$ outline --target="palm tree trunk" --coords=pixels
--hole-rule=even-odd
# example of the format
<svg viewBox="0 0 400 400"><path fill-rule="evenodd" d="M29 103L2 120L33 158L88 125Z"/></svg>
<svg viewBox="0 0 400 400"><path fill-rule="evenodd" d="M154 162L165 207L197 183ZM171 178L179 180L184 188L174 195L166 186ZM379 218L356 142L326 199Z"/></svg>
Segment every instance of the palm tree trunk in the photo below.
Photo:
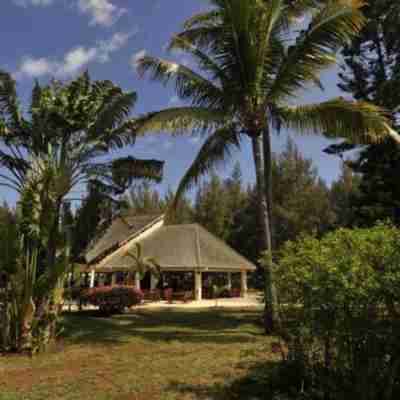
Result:
<svg viewBox="0 0 400 400"><path fill-rule="evenodd" d="M267 269L266 274L268 273L268 278L266 275L266 282L268 282L269 292L270 290L269 304L265 303L265 321L266 331L270 325L274 330L280 323L280 319L277 294L274 276L274 272L272 267L273 263L273 251L275 248L275 241L273 217L273 186L272 153L271 138L268 126L263 130L264 169L265 189L265 194L267 198L269 217L271 244L270 250L268 257L268 262L271 267Z"/></svg>
<svg viewBox="0 0 400 400"><path fill-rule="evenodd" d="M265 175L265 166L263 150L263 139L262 135L252 136L253 155L255 164L257 185L258 209L261 223L262 235L261 240L263 248L267 251L269 261L264 271L265 279L265 317L264 315L265 329L266 333L271 333L274 328L276 309L276 303L274 300L274 290L271 271L272 265L272 244L270 216Z"/></svg>

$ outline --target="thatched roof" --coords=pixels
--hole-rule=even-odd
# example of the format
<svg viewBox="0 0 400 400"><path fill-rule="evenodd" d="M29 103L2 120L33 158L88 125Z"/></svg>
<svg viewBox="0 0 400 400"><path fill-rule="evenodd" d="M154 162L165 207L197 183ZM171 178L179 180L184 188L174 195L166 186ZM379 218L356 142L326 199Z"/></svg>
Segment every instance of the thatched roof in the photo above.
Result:
<svg viewBox="0 0 400 400"><path fill-rule="evenodd" d="M163 218L159 213L158 215L133 215L121 216L115 219L112 223L90 246L85 255L86 262L89 264L96 262L107 254L119 248L122 244L131 239Z"/></svg>
<svg viewBox="0 0 400 400"><path fill-rule="evenodd" d="M125 255L127 250L134 252L136 249L136 243L140 243L142 249L143 257L150 257L154 258L163 270L199 270L222 271L239 271L243 270L252 271L257 268L250 262L221 240L217 238L198 224L193 224L189 225L179 225L163 226L142 238L138 237L129 244L111 254L100 263L99 267L103 269L122 270L132 267L132 259Z"/></svg>

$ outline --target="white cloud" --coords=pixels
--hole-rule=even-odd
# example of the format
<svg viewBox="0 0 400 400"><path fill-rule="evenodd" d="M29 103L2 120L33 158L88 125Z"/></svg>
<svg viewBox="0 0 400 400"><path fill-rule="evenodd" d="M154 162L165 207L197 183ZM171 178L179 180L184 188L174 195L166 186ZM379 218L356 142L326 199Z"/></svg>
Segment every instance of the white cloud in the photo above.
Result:
<svg viewBox="0 0 400 400"><path fill-rule="evenodd" d="M54 0L13 0L13 3L18 6L22 7L35 6L48 6L52 4L53 4Z"/></svg>
<svg viewBox="0 0 400 400"><path fill-rule="evenodd" d="M127 9L119 7L111 3L110 0L78 0L78 8L82 13L87 15L91 18L90 25L94 25L109 26L113 25L119 18L127 12Z"/></svg>
<svg viewBox="0 0 400 400"><path fill-rule="evenodd" d="M136 68L138 64L138 62L141 58L145 57L147 53L145 49L143 49L133 54L131 58L131 62L130 63L133 68Z"/></svg>
<svg viewBox="0 0 400 400"><path fill-rule="evenodd" d="M98 50L100 57L100 61L104 63L110 61L110 54L120 49L125 46L130 37L137 33L139 29L136 29L130 33L115 33L110 40L106 41L100 41L98 45Z"/></svg>
<svg viewBox="0 0 400 400"><path fill-rule="evenodd" d="M116 33L108 40L98 42L96 46L87 48L83 46L76 47L67 52L61 60L46 58L41 58L25 57L21 63L15 75L17 79L25 77L32 78L37 78L48 75L52 75L57 78L65 78L72 77L93 62L104 63L109 62L111 58L111 54L121 49L132 35L132 33Z"/></svg>
<svg viewBox="0 0 400 400"><path fill-rule="evenodd" d="M97 58L98 58L98 48L95 47L91 48L86 48L81 46L71 50L65 54L63 61L59 65L55 73L56 76L65 77L73 76Z"/></svg>
<svg viewBox="0 0 400 400"><path fill-rule="evenodd" d="M16 75L22 76L39 77L44 75L51 74L56 66L53 62L45 58L34 59L29 57L26 57L23 62L22 62Z"/></svg>

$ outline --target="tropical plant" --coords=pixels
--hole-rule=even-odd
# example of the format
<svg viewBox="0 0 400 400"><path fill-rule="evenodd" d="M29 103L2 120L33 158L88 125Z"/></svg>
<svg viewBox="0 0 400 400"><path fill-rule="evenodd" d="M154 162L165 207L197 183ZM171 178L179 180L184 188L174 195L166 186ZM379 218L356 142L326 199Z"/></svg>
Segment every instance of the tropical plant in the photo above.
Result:
<svg viewBox="0 0 400 400"><path fill-rule="evenodd" d="M57 317L62 303L62 281L69 264L70 251L67 229L62 229L61 219L63 208L74 190L83 190L87 184L94 185L109 196L123 192L134 178L161 179L163 163L155 160L140 160L130 157L103 161L110 148L123 146L134 141L130 132L129 112L136 100L136 93L126 93L109 81L92 82L87 72L66 85L55 81L43 87L36 83L32 93L32 100L29 109L29 118L25 117L17 97L15 82L10 75L2 72L0 76L0 139L2 146L0 152L0 185L15 190L20 196L18 201L20 253L14 270L5 270L8 305L4 317L13 340L3 340L3 348L24 351L34 351L46 346L55 337Z"/></svg>
<svg viewBox="0 0 400 400"><path fill-rule="evenodd" d="M312 84L321 87L319 74L336 63L336 52L359 32L366 21L361 12L363 0L332 0L328 1L306 0L211 0L212 9L192 17L185 23L183 31L173 37L170 43L170 50L182 52L192 59L193 68L163 59L145 56L137 62L139 74L149 73L152 79L167 84L172 81L180 99L190 104L186 106L169 108L146 115L136 121L136 132L159 131L204 133L208 135L195 160L182 179L176 194L176 200L212 168L231 156L232 151L239 148L244 137L251 138L257 179L259 213L263 228L263 247L268 250L272 264L271 205L272 201L271 134L283 128L293 129L304 134L321 134L328 138L346 137L358 142L377 142L382 136L390 135L400 141L380 108L369 103L349 101L343 98L337 98L319 104L301 105L289 105L296 101L301 90L308 89ZM276 297L271 269L268 265L265 269L266 295L266 329L271 330L278 315L276 311Z"/></svg>
<svg viewBox="0 0 400 400"><path fill-rule="evenodd" d="M143 279L146 273L149 272L153 275L159 278L161 277L161 270L160 266L155 258L143 256L143 252L142 247L140 243L135 243L135 251L127 250L124 255L129 258L133 261L129 273L132 275L139 274L140 279Z"/></svg>

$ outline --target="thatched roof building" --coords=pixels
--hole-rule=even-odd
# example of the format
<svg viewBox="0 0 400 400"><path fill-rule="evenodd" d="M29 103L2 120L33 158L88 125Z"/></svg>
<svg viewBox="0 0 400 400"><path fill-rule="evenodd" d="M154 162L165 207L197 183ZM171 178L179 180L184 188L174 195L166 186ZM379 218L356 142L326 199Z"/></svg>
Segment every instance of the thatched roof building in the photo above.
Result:
<svg viewBox="0 0 400 400"><path fill-rule="evenodd" d="M126 251L135 251L137 242L141 245L142 257L153 257L161 267L162 272L191 272L195 274L195 291L197 299L201 298L201 272L227 272L230 280L230 273L242 273L242 290L244 295L247 288L247 272L254 271L257 267L225 243L198 224L182 225L164 225L164 215L148 215L144 216L130 216L117 218L104 233L88 250L85 257L92 271L113 273L114 272L132 270L132 259L126 255Z"/></svg>

